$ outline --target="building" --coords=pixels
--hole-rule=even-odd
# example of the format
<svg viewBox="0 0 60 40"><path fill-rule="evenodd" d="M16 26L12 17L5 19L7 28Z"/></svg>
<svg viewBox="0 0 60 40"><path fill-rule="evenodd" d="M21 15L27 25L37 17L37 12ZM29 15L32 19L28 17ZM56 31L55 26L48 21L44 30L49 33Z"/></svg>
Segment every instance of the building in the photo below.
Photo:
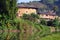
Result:
<svg viewBox="0 0 60 40"><path fill-rule="evenodd" d="M17 16L19 16L19 17L23 15L24 14L28 14L35 13L36 14L37 13L36 9L33 5L23 4L19 4L18 7Z"/></svg>
<svg viewBox="0 0 60 40"><path fill-rule="evenodd" d="M19 3L18 6L17 16L20 17L24 15L22 14L31 14L32 13L39 14L40 18L43 19L52 20L56 18L57 16L55 12L51 10L46 9L47 7L47 6L39 2L30 2L28 3ZM44 9L43 10L43 8L44 8Z"/></svg>
<svg viewBox="0 0 60 40"><path fill-rule="evenodd" d="M56 18L57 17L56 13L52 11L47 11L49 12L44 12L40 13L40 18L43 19L52 20Z"/></svg>
<svg viewBox="0 0 60 40"><path fill-rule="evenodd" d="M38 10L38 9L43 8L47 8L47 6L46 5L41 3L38 1L32 1L34 2L24 3L18 3L18 7L17 16L22 16L24 14L28 14L35 13L36 14Z"/></svg>

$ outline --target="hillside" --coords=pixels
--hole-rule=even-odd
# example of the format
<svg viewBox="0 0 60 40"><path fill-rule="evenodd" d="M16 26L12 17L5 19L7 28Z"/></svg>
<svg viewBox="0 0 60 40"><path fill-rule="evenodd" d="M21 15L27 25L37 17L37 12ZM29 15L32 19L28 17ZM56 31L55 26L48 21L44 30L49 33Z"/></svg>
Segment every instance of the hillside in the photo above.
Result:
<svg viewBox="0 0 60 40"><path fill-rule="evenodd" d="M58 10L56 14L59 16L60 16L60 0L47 0L49 1L45 0L41 0L40 2L48 6L48 9L52 10L54 6L57 6ZM50 2L52 3L49 3Z"/></svg>

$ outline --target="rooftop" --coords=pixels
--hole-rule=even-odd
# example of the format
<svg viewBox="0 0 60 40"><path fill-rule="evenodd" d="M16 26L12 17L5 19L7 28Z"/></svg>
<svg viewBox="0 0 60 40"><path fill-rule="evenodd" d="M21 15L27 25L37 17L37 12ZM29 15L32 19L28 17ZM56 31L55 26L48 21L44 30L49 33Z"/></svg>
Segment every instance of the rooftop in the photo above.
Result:
<svg viewBox="0 0 60 40"><path fill-rule="evenodd" d="M48 11L46 12L42 12L39 14L44 14L49 15L56 16L56 13L52 11Z"/></svg>
<svg viewBox="0 0 60 40"><path fill-rule="evenodd" d="M32 1L34 2L24 3L18 3L18 7L26 7L37 8L46 8L48 7L44 4L37 1Z"/></svg>

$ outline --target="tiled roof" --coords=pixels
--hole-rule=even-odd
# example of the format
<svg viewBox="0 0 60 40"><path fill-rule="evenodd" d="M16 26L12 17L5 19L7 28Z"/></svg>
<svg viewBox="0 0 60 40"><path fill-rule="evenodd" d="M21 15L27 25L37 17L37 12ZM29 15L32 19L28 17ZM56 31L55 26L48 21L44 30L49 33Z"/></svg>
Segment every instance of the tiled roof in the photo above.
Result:
<svg viewBox="0 0 60 40"><path fill-rule="evenodd" d="M33 5L29 4L25 3L26 4L19 4L18 7L22 7L33 8L37 8Z"/></svg>
<svg viewBox="0 0 60 40"><path fill-rule="evenodd" d="M55 16L57 14L54 12L41 12L40 14L52 15Z"/></svg>
<svg viewBox="0 0 60 40"><path fill-rule="evenodd" d="M46 5L39 2L38 2L32 1L34 2L24 3L20 3L19 2L18 7L27 7L38 8L47 8L47 6Z"/></svg>

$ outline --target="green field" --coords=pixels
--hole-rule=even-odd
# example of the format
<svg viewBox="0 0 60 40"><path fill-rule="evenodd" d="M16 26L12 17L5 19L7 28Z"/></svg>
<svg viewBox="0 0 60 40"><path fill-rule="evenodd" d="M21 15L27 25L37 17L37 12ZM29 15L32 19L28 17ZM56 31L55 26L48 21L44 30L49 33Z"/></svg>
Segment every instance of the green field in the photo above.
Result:
<svg viewBox="0 0 60 40"><path fill-rule="evenodd" d="M40 40L60 40L60 33L57 33L53 34L40 38Z"/></svg>
<svg viewBox="0 0 60 40"><path fill-rule="evenodd" d="M36 39L41 40L60 40L60 33L51 33L50 30L49 26L41 25L40 23L40 25L36 23L31 22L31 21L20 19L20 31L21 29L20 37L21 39L20 40L22 39L25 40L38 40ZM28 30L28 31L27 32L27 30ZM48 34L49 34L49 35L48 36ZM25 35L25 36L24 37L24 35ZM25 39L25 38L26 38L27 39Z"/></svg>
<svg viewBox="0 0 60 40"><path fill-rule="evenodd" d="M33 22L32 22L28 20L19 19L15 19L14 21L15 25L14 27L17 27L18 30L19 28L20 32L15 32L17 33L11 32L4 32L0 33L1 35L0 36L0 40L60 40L60 33L56 32L58 33L51 33L50 27L45 25L40 24ZM15 28L14 28L14 29L15 29Z"/></svg>

